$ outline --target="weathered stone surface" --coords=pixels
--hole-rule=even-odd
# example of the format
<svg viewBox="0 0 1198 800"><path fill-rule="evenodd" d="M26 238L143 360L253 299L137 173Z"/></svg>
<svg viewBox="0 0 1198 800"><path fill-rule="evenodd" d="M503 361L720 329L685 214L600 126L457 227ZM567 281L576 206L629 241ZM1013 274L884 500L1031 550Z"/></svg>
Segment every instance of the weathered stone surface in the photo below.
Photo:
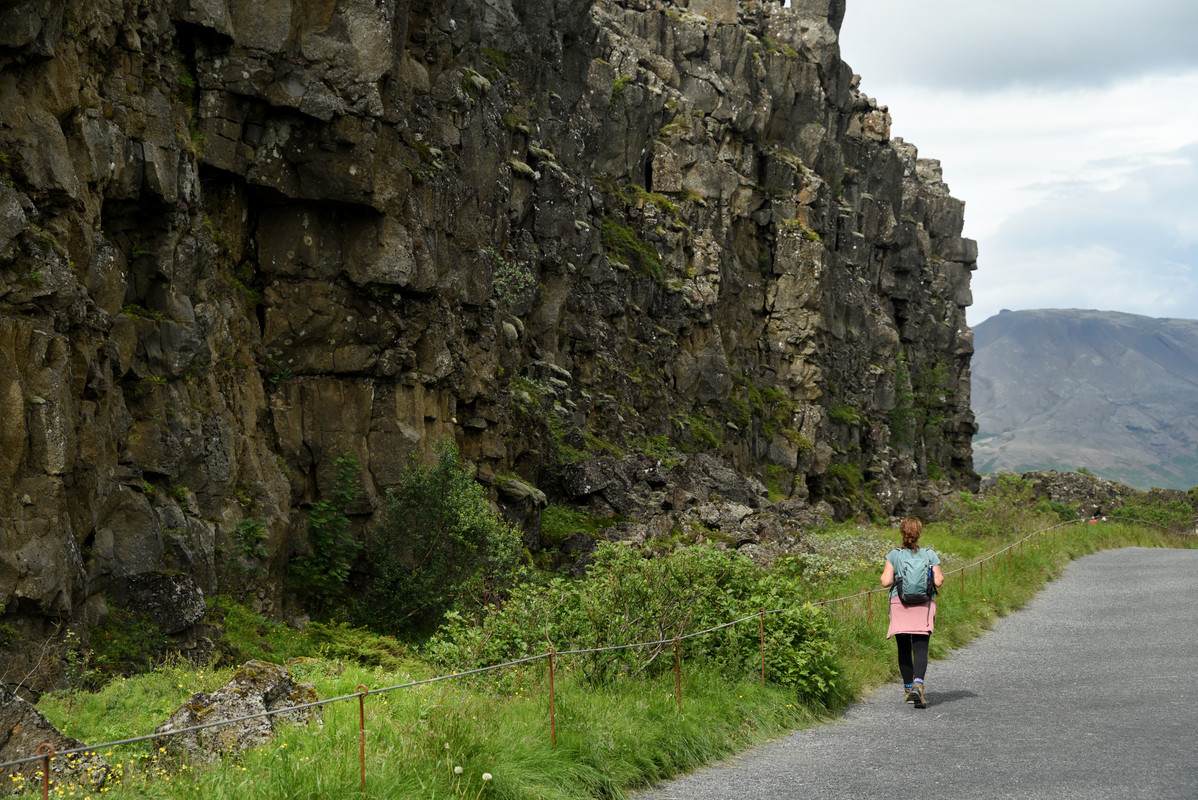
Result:
<svg viewBox="0 0 1198 800"><path fill-rule="evenodd" d="M155 730L154 747L188 759L194 763L214 761L222 754L231 753L266 743L277 726L285 722L298 725L321 721L319 707L289 711L285 709L319 701L315 688L309 683L293 683L288 670L280 665L254 660L241 666L227 685L212 693L196 692ZM254 715L263 715L251 719L206 729L175 734L173 732L196 726Z"/></svg>
<svg viewBox="0 0 1198 800"><path fill-rule="evenodd" d="M115 0L57 4L28 0L0 34L0 286L0 604L21 615L81 620L116 580L185 568L203 592L244 588L245 574L264 574L251 593L266 612L281 605L288 558L306 548L305 508L335 487L335 458L353 451L363 469L354 529L362 531L413 457L430 459L439 440L452 439L535 549L541 502L576 501L598 514L677 515L708 503L736 503L753 510L727 534L749 548L753 515L766 512L765 477L809 516L880 507L883 513L921 513L951 489L973 485L968 365L973 343L964 315L977 245L960 237L964 205L950 196L937 163L889 134L889 110L861 94L837 47L844 0L769 2L618 0L496 0L468 13L450 3L353 0L318 10L287 0L251 5L210 0L147 0L134 15ZM224 553L247 520L262 524L265 556L239 573ZM490 476L511 474L534 491L520 498ZM669 467L680 452L696 453L679 472Z"/></svg>
<svg viewBox="0 0 1198 800"><path fill-rule="evenodd" d="M141 573L123 578L114 582L110 589L113 599L118 603L148 616L163 633L171 634L182 632L199 621L206 612L204 594L194 578L189 575L154 573Z"/></svg>
<svg viewBox="0 0 1198 800"><path fill-rule="evenodd" d="M87 746L84 742L64 735L30 704L0 685L0 729L5 733L0 738L0 761L17 760L37 755L41 744L48 743L59 753ZM51 781L59 788L77 787L87 792L99 792L107 783L111 768L105 759L94 751L75 755L54 757L51 761ZM22 765L5 774L5 794L11 794L14 788L20 787L30 794L35 790L41 792L43 761L37 761Z"/></svg>
<svg viewBox="0 0 1198 800"><path fill-rule="evenodd" d="M615 460L610 458L599 458L574 463L567 466L562 474L563 487L568 497L576 500L601 491L616 482L625 480L623 471Z"/></svg>
<svg viewBox="0 0 1198 800"><path fill-rule="evenodd" d="M1037 494L1046 496L1052 501L1066 504L1076 509L1081 518L1101 516L1124 504L1132 497L1146 494L1121 484L1077 472L1034 471L1021 474L1023 478L1031 482ZM1185 502L1185 491L1153 490L1161 500L1179 499ZM981 492L986 493L997 485L998 476L989 476L981 483Z"/></svg>

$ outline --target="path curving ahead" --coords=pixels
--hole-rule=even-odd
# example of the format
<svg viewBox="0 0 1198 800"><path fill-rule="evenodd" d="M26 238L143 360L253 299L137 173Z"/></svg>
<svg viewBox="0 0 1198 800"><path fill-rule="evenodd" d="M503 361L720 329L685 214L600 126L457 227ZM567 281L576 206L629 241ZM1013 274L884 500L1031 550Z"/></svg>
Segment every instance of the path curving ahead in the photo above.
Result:
<svg viewBox="0 0 1198 800"><path fill-rule="evenodd" d="M836 722L793 734L635 796L639 800L817 800L821 798L1050 798L1192 800L1198 797L1198 550L1127 548L1090 555L1074 562L1024 609L997 622L994 629L946 659L929 664L927 710L904 704L898 682L871 693Z"/></svg>

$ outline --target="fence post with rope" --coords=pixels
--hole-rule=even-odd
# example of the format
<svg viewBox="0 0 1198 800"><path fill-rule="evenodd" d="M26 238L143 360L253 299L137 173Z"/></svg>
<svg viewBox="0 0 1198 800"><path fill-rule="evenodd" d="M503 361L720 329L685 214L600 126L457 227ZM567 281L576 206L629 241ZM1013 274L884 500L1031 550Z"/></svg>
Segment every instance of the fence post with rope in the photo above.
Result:
<svg viewBox="0 0 1198 800"><path fill-rule="evenodd" d="M555 701L554 672L556 651L552 646L547 650L549 674L549 701L551 744L552 749L556 747Z"/></svg>
<svg viewBox="0 0 1198 800"><path fill-rule="evenodd" d="M358 693L360 712L359 747L360 765L360 775L361 789L364 794L366 787L366 775L365 742L366 735L365 726L365 715L364 706L365 698L369 691L368 687L360 683L356 688Z"/></svg>
<svg viewBox="0 0 1198 800"><path fill-rule="evenodd" d="M53 745L48 742L44 742L37 748L37 755L43 757L43 800L48 800L50 784L51 760L54 756L56 751Z"/></svg>

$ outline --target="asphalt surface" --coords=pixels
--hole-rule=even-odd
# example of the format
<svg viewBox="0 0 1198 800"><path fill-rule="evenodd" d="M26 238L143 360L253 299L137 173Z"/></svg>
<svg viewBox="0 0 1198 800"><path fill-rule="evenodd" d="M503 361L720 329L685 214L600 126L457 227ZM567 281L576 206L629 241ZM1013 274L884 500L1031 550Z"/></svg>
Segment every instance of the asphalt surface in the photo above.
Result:
<svg viewBox="0 0 1198 800"><path fill-rule="evenodd" d="M1049 798L1198 799L1198 551L1129 548L1091 555L1074 562L1024 609L1001 620L979 640L928 666L927 710L904 704L898 681L872 693L835 722L795 733L635 796L637 800L760 800L838 798Z"/></svg>

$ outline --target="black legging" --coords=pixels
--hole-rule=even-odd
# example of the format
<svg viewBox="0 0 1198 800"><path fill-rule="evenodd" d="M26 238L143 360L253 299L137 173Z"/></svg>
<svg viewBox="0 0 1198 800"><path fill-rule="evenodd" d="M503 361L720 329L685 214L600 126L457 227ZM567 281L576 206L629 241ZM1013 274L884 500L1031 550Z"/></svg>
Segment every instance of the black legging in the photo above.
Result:
<svg viewBox="0 0 1198 800"><path fill-rule="evenodd" d="M913 634L895 633L895 637L897 644L899 668L905 685L910 685L915 678L924 679L927 666L930 634Z"/></svg>

